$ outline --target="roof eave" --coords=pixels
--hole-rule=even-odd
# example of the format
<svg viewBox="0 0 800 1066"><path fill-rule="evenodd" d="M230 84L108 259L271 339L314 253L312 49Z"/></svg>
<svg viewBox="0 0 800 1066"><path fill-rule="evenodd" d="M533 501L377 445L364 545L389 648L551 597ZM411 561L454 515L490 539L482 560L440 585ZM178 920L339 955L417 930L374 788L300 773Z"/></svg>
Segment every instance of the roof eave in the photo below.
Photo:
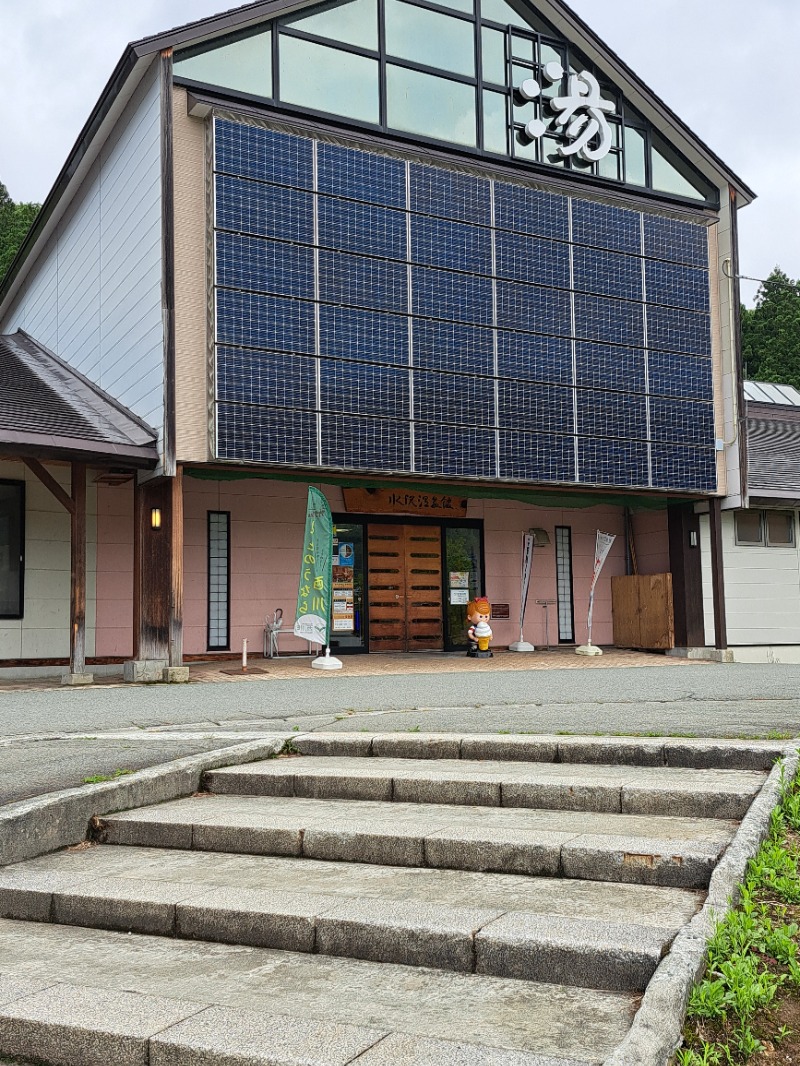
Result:
<svg viewBox="0 0 800 1066"><path fill-rule="evenodd" d="M129 445L100 441L91 441L76 437L5 429L0 432L0 457L7 459L26 457L58 459L89 462L95 465L128 466L143 469L152 469L157 466L159 459L156 445L143 446Z"/></svg>

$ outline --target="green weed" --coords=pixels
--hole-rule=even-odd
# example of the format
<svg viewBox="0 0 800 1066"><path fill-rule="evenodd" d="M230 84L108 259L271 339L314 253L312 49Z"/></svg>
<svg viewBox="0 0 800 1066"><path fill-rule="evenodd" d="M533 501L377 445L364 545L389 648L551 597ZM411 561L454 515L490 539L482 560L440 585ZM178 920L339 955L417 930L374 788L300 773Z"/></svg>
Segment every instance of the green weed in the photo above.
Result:
<svg viewBox="0 0 800 1066"><path fill-rule="evenodd" d="M83 779L84 784L106 783L118 779L119 777L132 774L134 771L127 769L118 769L109 774L101 774L89 776Z"/></svg>

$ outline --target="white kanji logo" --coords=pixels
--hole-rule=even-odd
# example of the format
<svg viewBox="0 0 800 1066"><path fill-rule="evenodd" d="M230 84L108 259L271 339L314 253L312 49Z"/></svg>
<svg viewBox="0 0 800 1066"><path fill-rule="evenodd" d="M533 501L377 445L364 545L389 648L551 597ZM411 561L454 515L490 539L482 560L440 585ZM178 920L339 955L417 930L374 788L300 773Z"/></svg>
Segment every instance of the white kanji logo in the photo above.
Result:
<svg viewBox="0 0 800 1066"><path fill-rule="evenodd" d="M585 70L578 73L570 74L567 95L550 99L550 105L558 114L551 120L535 119L527 123L524 131L532 140L541 137L552 123L561 128L569 143L558 146L558 153L564 157L574 155L588 162L600 160L608 154L612 144L612 134L605 115L614 111L614 103L601 97L599 84L593 74ZM520 95L527 100L533 100L541 94L541 87L534 79L527 79L519 88ZM546 64L543 70L545 77L552 83L560 81L564 73L561 63L554 61Z"/></svg>

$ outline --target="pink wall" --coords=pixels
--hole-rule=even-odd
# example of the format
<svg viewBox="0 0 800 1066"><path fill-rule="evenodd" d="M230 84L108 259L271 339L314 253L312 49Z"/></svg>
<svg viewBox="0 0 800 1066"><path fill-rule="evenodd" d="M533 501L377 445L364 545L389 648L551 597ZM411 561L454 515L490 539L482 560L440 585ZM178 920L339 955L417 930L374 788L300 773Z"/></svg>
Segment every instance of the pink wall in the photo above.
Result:
<svg viewBox="0 0 800 1066"><path fill-rule="evenodd" d="M187 654L203 654L207 649L207 511L231 512L231 649L238 652L247 637L251 652L261 651L265 618L280 606L286 622L293 622L307 491L307 485L256 478L237 481L207 481L184 477L184 649ZM586 509L559 510L500 500L469 502L468 517L484 520L487 593L492 601L510 604L510 620L493 620L495 645L504 647L519 637L521 533L534 526L546 529L551 544L535 550L524 637L537 646L545 642L544 611L536 599L556 599L555 556L555 526L570 526L572 533L576 641L586 642L586 616L597 528L617 536L595 594L593 641L599 644L612 643L610 577L624 572L623 514L621 508L600 506ZM126 657L132 655L132 486L98 486L98 491L97 606L97 655ZM655 573L669 570L666 511L649 511L634 515L634 533L640 573ZM341 488L322 486L333 511L344 511ZM281 637L281 650L305 651L306 644L292 637ZM558 643L557 616L555 606L549 608L550 643Z"/></svg>
<svg viewBox="0 0 800 1066"><path fill-rule="evenodd" d="M632 523L638 570L640 574L654 574L670 572L668 536L668 518L666 508L657 510L639 512L633 515Z"/></svg>
<svg viewBox="0 0 800 1066"><path fill-rule="evenodd" d="M520 580L522 533L532 527L544 528L550 537L550 545L534 550L532 578L525 618L525 638L536 646L545 644L545 615L543 607L536 604L537 599L556 599L555 526L569 526L572 532L574 607L576 643L586 643L588 596L593 569L596 535L598 529L616 536L596 590L593 620L593 643L608 644L612 642L610 577L624 572L623 513L619 507L600 507L566 510L541 508L509 501L470 501L469 517L484 518L487 593L492 601L510 604L510 621L492 621L495 643L501 647L519 639ZM556 605L548 607L550 644L558 644Z"/></svg>

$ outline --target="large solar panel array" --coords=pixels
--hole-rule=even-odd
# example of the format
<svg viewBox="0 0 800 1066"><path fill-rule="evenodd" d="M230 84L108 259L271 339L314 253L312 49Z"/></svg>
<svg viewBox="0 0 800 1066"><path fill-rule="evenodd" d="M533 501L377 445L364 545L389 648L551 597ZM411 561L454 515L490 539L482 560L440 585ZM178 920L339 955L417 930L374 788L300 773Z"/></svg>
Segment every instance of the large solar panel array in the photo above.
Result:
<svg viewBox="0 0 800 1066"><path fill-rule="evenodd" d="M217 456L226 459L354 470L703 491L715 489L707 234L701 225L538 190L217 118L215 125L215 179Z"/></svg>

